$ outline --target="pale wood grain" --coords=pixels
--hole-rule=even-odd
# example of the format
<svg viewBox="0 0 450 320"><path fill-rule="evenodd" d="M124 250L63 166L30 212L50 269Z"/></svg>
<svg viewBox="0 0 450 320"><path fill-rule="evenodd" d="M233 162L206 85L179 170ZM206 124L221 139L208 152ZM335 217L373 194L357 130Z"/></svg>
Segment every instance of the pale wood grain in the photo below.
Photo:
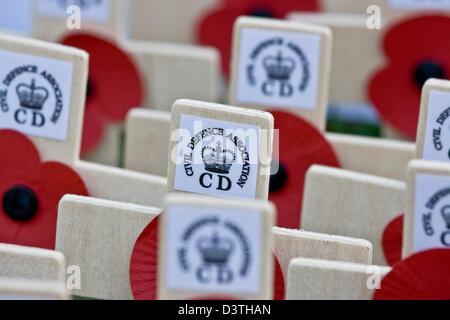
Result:
<svg viewBox="0 0 450 320"><path fill-rule="evenodd" d="M92 198L67 195L60 201L56 240L56 248L65 254L68 264L80 266L81 272L81 289L73 289L73 294L88 297L102 299L133 299L129 277L130 259L135 242L148 223L161 213L161 209Z"/></svg>
<svg viewBox="0 0 450 320"><path fill-rule="evenodd" d="M367 240L348 237L328 235L300 230L273 227L272 231L274 235L274 245L273 249L274 253L277 257L286 280L287 278L288 266L291 260L298 257L341 261L345 261L364 264L372 264L373 248L371 243Z"/></svg>
<svg viewBox="0 0 450 320"><path fill-rule="evenodd" d="M0 278L0 300L70 300L71 297L69 292L63 283L53 281L43 280L10 279L6 278Z"/></svg>
<svg viewBox="0 0 450 320"><path fill-rule="evenodd" d="M405 182L358 173L345 170L321 166L313 166L308 171L305 181L301 219L301 228L310 231L367 239L373 244L374 264L381 265L387 265L382 248L382 235L385 228L393 219L404 213L404 199L406 188Z"/></svg>
<svg viewBox="0 0 450 320"><path fill-rule="evenodd" d="M371 276L377 275L383 277L390 272L391 267L374 266L345 262L340 262L324 260L299 258L291 261L289 266L286 296L288 300L371 300L375 289L369 289L367 284L371 282Z"/></svg>
<svg viewBox="0 0 450 320"><path fill-rule="evenodd" d="M62 253L57 251L7 244L0 243L0 278L11 278L35 280L46 280L65 283L65 259Z"/></svg>

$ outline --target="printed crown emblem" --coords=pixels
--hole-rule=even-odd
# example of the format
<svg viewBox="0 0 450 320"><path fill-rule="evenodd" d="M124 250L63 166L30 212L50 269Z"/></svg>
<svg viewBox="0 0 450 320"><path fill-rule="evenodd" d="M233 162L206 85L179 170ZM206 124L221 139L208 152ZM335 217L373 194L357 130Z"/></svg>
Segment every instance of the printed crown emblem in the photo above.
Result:
<svg viewBox="0 0 450 320"><path fill-rule="evenodd" d="M235 159L235 153L230 150L226 150L222 149L222 145L220 141L218 141L215 147L207 146L202 149L202 157L205 164L205 170L216 173L228 174L233 163Z"/></svg>
<svg viewBox="0 0 450 320"><path fill-rule="evenodd" d="M215 232L211 238L207 237L200 238L197 243L197 246L201 254L204 263L207 264L223 265L228 263L228 259L233 251L234 247L232 240L225 238L220 238Z"/></svg>
<svg viewBox="0 0 450 320"><path fill-rule="evenodd" d="M49 94L47 89L43 87L35 87L35 80L33 79L29 85L22 83L16 87L16 91L19 98L20 103L21 107L33 109L40 110L44 107L43 106L48 98Z"/></svg>
<svg viewBox="0 0 450 320"><path fill-rule="evenodd" d="M442 215L446 224L448 229L450 229L450 205L445 205L447 206L442 207L441 212Z"/></svg>
<svg viewBox="0 0 450 320"><path fill-rule="evenodd" d="M294 60L290 58L283 58L280 50L276 57L272 56L268 56L263 60L263 64L266 70L269 79L276 80L284 81L289 80L292 73L295 68L296 64Z"/></svg>

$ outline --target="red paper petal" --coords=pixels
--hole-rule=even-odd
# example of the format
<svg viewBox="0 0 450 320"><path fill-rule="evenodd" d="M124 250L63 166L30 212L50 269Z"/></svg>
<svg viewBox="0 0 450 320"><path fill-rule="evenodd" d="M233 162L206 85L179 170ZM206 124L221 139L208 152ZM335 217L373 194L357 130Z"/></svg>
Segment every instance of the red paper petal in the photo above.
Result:
<svg viewBox="0 0 450 320"><path fill-rule="evenodd" d="M450 18L446 16L430 15L413 18L396 24L387 32L384 42L384 48L389 62L386 67L376 73L371 80L368 89L370 99L379 112L384 121L412 139L415 139L420 106L421 88L415 83L414 74L417 67L424 62L431 61L439 64L448 78L450 74Z"/></svg>
<svg viewBox="0 0 450 320"><path fill-rule="evenodd" d="M216 47L220 51L222 59L222 68L225 75L229 78L230 70L229 66L231 57L232 33L234 21L240 16L245 15L250 15L256 10L265 10L272 13L273 17L281 19L285 17L288 13L296 11L319 11L319 1L315 0L305 0L301 1L295 0L225 0L201 19L197 29L198 41L202 44Z"/></svg>
<svg viewBox="0 0 450 320"><path fill-rule="evenodd" d="M157 280L158 258L158 235L159 217L155 217L147 226L137 239L131 255L130 266L130 282L134 299L137 300L156 300L157 296Z"/></svg>
<svg viewBox="0 0 450 320"><path fill-rule="evenodd" d="M370 99L378 111L383 120L412 139L415 138L417 128L420 105L421 90L416 85L413 81L411 75L412 69L403 65L393 65L380 71L373 77L369 87L369 95Z"/></svg>
<svg viewBox="0 0 450 320"><path fill-rule="evenodd" d="M88 195L87 189L78 174L65 164L54 162L40 163L39 153L33 144L25 135L11 130L0 130L0 195L2 200L4 194L12 187L20 185L27 187L35 193L38 199L39 207L34 217L30 221L18 222L10 218L4 211L3 206L0 205L0 242L49 249L54 249L55 242L57 215L57 209L60 198L67 193L83 195Z"/></svg>
<svg viewBox="0 0 450 320"><path fill-rule="evenodd" d="M83 129L82 133L81 154L85 155L95 150L102 141L104 136L105 130L105 124L107 121L106 117L102 113L102 111L97 102L90 100L92 101L87 102L84 115Z"/></svg>
<svg viewBox="0 0 450 320"><path fill-rule="evenodd" d="M416 62L428 57L430 58L435 57L437 61L449 62L448 56L450 48L450 17L442 15L426 15L416 17L401 21L392 27L388 32L384 40L384 47L386 54L393 63L408 63L411 61Z"/></svg>
<svg viewBox="0 0 450 320"><path fill-rule="evenodd" d="M158 247L158 236L159 216L151 221L137 239L131 256L130 265L130 282L134 299L137 300L156 300L157 296L157 291ZM284 278L277 258L274 256L275 261L274 278L274 292L275 300L283 300L285 287L284 282ZM233 298L224 296L212 295L193 299L194 300L233 300Z"/></svg>
<svg viewBox="0 0 450 320"><path fill-rule="evenodd" d="M279 129L279 146L273 146L279 150L279 161L285 169L287 173L287 179L286 183L282 189L278 191L270 193L269 199L276 204L277 210L277 225L281 227L296 229L300 228L300 218L303 196L304 181L306 173L310 166L314 164L336 167L340 167L338 161L332 147L320 132L308 122L291 113L279 111L270 111L274 117L275 121L275 129Z"/></svg>
<svg viewBox="0 0 450 320"><path fill-rule="evenodd" d="M141 106L143 99L143 82L136 66L131 57L123 51L115 44L90 34L71 34L62 41L63 44L85 50L89 53L89 77L92 84L92 97L102 109L104 114L113 121L122 122L130 109Z"/></svg>
<svg viewBox="0 0 450 320"><path fill-rule="evenodd" d="M435 249L421 252L411 256L397 264L391 272L385 276L381 283L381 288L375 291L373 300L446 300L450 299L450 249Z"/></svg>
<svg viewBox="0 0 450 320"><path fill-rule="evenodd" d="M401 215L391 221L386 227L383 233L382 240L382 244L385 257L389 265L392 266L401 260L402 252L403 223L404 217L405 216Z"/></svg>

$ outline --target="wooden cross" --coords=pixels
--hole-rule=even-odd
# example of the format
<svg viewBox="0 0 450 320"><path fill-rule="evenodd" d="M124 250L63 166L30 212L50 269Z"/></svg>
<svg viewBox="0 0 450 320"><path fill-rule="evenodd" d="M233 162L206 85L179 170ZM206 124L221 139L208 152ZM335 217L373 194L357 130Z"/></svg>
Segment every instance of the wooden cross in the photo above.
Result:
<svg viewBox="0 0 450 320"><path fill-rule="evenodd" d="M379 281L392 269L389 267L384 267L346 262L312 259L298 258L291 260L289 267L286 294L287 300L371 300L376 289L377 281Z"/></svg>
<svg viewBox="0 0 450 320"><path fill-rule="evenodd" d="M266 200L268 196L273 133L273 118L270 113L192 100L177 100L172 108L171 127L171 140L169 146L168 179L168 192L176 191L197 193L230 198L237 198Z"/></svg>
<svg viewBox="0 0 450 320"><path fill-rule="evenodd" d="M328 28L319 26L268 19L241 17L235 22L232 65L229 99L230 105L249 106L260 108L287 108L307 119L320 129L324 130L328 95L328 90L331 56L331 49L332 35Z"/></svg>
<svg viewBox="0 0 450 320"><path fill-rule="evenodd" d="M137 239L148 223L161 213L161 208L147 207L132 204L71 195L65 195L60 202L55 250L63 252L69 264L80 266L82 285L80 289L74 289L73 294L86 297L102 299L132 299L132 295L129 276L131 252Z"/></svg>
<svg viewBox="0 0 450 320"><path fill-rule="evenodd" d="M65 262L64 255L57 251L5 244L0 244L0 278L9 278L35 280L58 282L65 284L66 265Z"/></svg>
<svg viewBox="0 0 450 320"><path fill-rule="evenodd" d="M448 192L450 189L450 164L445 162L418 160L413 160L408 167L408 174L403 235L402 257L406 258L412 254L426 250L440 248L450 248L450 202L448 196Z"/></svg>
<svg viewBox="0 0 450 320"><path fill-rule="evenodd" d="M406 187L405 183L395 180L338 169L320 166L312 166L308 172L305 182L301 220L301 227L307 230L324 233L350 236L369 240L373 244L374 252L374 264L381 265L387 265L382 246L382 237L384 229L393 219L403 214L404 195Z"/></svg>
<svg viewBox="0 0 450 320"><path fill-rule="evenodd" d="M275 221L275 207L264 201L260 202L234 201L186 195L168 196L160 221L158 267L158 299L187 299L207 297L233 297L243 299L273 299L273 277L272 236L271 229Z"/></svg>
<svg viewBox="0 0 450 320"><path fill-rule="evenodd" d="M50 281L22 280L24 279L8 279L0 278L0 300L70 300L70 294L63 284Z"/></svg>

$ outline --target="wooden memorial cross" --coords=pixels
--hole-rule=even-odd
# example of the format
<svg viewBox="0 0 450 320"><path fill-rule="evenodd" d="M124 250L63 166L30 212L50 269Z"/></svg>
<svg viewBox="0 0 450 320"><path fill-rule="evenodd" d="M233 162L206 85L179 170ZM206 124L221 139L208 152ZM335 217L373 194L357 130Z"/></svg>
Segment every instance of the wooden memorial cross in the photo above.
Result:
<svg viewBox="0 0 450 320"><path fill-rule="evenodd" d="M314 259L299 258L291 260L289 267L286 292L286 299L291 300L369 300L373 298L374 293L383 277L391 271L391 267L386 267L346 262Z"/></svg>
<svg viewBox="0 0 450 320"><path fill-rule="evenodd" d="M288 109L308 120L320 130L324 130L328 97L328 91L331 56L332 35L329 29L325 27L278 20L246 17L240 17L234 25L234 37L229 99L230 105L249 106L259 108L283 108ZM297 45L302 42L302 46Z"/></svg>
<svg viewBox="0 0 450 320"><path fill-rule="evenodd" d="M1 82L0 87L2 120L0 122L1 145L3 157L2 176L4 192L8 192L14 201L18 185L25 186L25 190L19 190L20 194L33 198L33 203L37 202L38 216L45 214L48 220L36 219L36 224L41 223L46 232L31 232L28 237L25 231L19 234L24 242L31 246L30 237L40 237L39 242L33 242L36 246L53 249L49 235L56 231L56 208L58 199L65 193L87 194L101 198L125 201L149 205L160 205L163 197L167 191L166 179L86 162L79 160L80 141L86 88L88 56L85 52L64 46L23 38L0 35L0 74ZM2 242L10 242L13 237L11 232L16 226L6 232L2 232ZM4 214L2 224L14 222ZM15 159L10 158L11 147L16 150ZM23 217L15 217L18 225ZM28 224L30 230L37 226L34 224ZM10 210L9 215L15 215L16 211ZM30 206L30 213L37 213ZM45 177L51 180L46 182Z"/></svg>
<svg viewBox="0 0 450 320"><path fill-rule="evenodd" d="M72 294L85 297L101 299L134 299L130 283L130 260L136 240L150 222L161 213L161 209L132 204L72 195L65 195L59 204L56 240L56 249L64 253L68 264L80 266L82 285L80 289L74 289Z"/></svg>
<svg viewBox="0 0 450 320"><path fill-rule="evenodd" d="M59 283L51 281L34 280L10 279L0 278L0 300L70 300L70 294L66 288L64 283Z"/></svg>
<svg viewBox="0 0 450 320"><path fill-rule="evenodd" d="M36 248L12 245L1 243L0 246L0 278L5 279L9 278L58 282L65 284L66 266L64 256L61 252Z"/></svg>
<svg viewBox="0 0 450 320"><path fill-rule="evenodd" d="M271 114L261 111L234 107L192 100L177 100L172 108L171 127L171 139L169 147L168 178L168 191L189 192L221 197L257 200L266 200L268 195L273 133L273 118Z"/></svg>
<svg viewBox="0 0 450 320"><path fill-rule="evenodd" d="M403 214L404 195L406 187L404 182L345 170L321 166L314 166L309 169L305 182L305 188L301 218L301 225L304 229L317 232L355 237L369 240L373 244L374 254L374 264L385 265L393 261L387 261L383 247L383 234L387 226L396 218ZM397 260L401 257L397 256Z"/></svg>
<svg viewBox="0 0 450 320"><path fill-rule="evenodd" d="M273 258L271 251L273 239L271 229L275 221L275 207L266 201L257 202L221 200L200 196L186 195L172 195L167 197L164 211L160 219L158 267L158 299L201 299L215 297L239 299L273 299Z"/></svg>
<svg viewBox="0 0 450 320"><path fill-rule="evenodd" d="M450 208L449 194L450 186L450 164L443 162L419 160L413 160L408 167L408 175L403 236L402 257L406 258L415 253L432 249L450 249Z"/></svg>
<svg viewBox="0 0 450 320"><path fill-rule="evenodd" d="M33 9L34 13L34 37L38 39L49 41L59 41L64 34L74 31L91 31L103 34L109 37L118 38L124 36L126 20L125 14L126 10L126 0L116 0L82 1L84 2L70 0L66 1L52 0L35 0ZM77 17L77 9L74 9L73 5L78 6L81 11L81 15ZM77 22L81 23L79 27L75 25Z"/></svg>
<svg viewBox="0 0 450 320"><path fill-rule="evenodd" d="M371 264L373 256L373 246L368 240L361 239L310 232L301 230L273 227L272 231L274 235L274 244L273 251L277 258L286 281L288 274L288 267L291 260L298 257L350 262L364 264Z"/></svg>

